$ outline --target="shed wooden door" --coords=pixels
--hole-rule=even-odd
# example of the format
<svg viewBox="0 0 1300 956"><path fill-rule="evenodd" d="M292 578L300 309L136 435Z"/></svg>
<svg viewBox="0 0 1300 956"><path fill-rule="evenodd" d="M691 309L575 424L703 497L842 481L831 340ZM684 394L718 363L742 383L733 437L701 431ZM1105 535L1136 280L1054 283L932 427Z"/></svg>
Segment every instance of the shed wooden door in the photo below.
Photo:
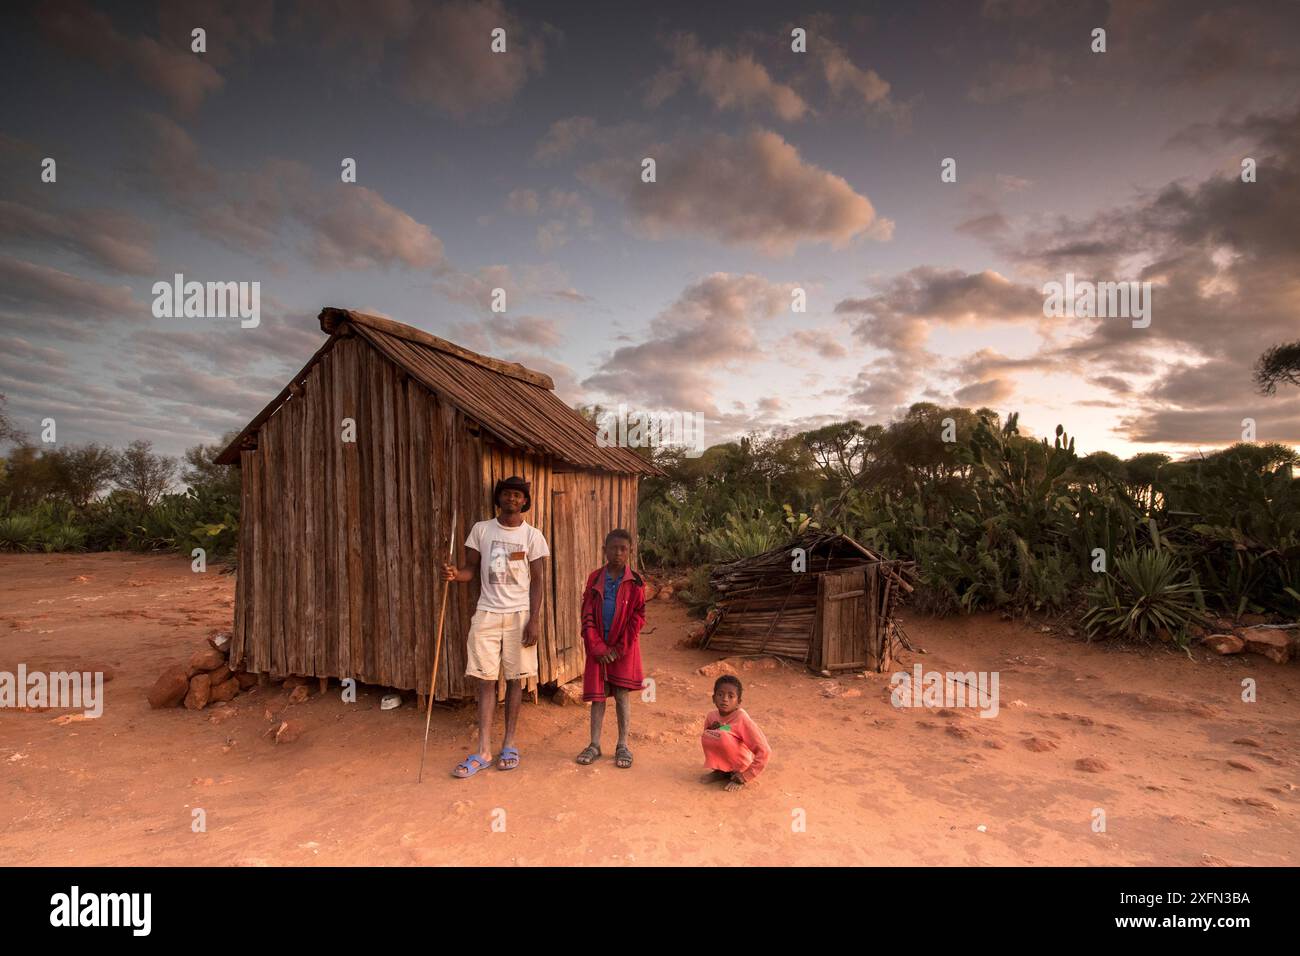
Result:
<svg viewBox="0 0 1300 956"><path fill-rule="evenodd" d="M819 579L817 611L817 641L820 659L814 654L814 665L826 670L870 669L877 670L881 667L881 649L877 644L879 635L876 618L878 574L876 566L866 566L858 569L822 574Z"/></svg>

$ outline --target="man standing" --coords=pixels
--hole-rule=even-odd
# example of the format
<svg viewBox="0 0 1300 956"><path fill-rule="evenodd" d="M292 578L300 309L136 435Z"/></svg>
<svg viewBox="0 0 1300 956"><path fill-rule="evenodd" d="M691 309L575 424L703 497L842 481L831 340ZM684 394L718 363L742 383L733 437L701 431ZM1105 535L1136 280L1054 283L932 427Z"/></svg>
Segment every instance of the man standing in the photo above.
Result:
<svg viewBox="0 0 1300 956"><path fill-rule="evenodd" d="M457 766L452 775L461 778L471 776L492 763L489 739L494 718L498 675L503 669L507 683L504 738L497 764L499 770L511 770L519 766L519 752L513 743L522 695L522 679L538 675L537 645L544 586L544 560L550 553L544 535L521 517L531 506L530 484L518 476L498 481L493 493L498 517L474 524L465 542L467 566L459 568L444 563L443 579L465 583L480 579L480 598L469 630L466 676L477 679L479 750Z"/></svg>

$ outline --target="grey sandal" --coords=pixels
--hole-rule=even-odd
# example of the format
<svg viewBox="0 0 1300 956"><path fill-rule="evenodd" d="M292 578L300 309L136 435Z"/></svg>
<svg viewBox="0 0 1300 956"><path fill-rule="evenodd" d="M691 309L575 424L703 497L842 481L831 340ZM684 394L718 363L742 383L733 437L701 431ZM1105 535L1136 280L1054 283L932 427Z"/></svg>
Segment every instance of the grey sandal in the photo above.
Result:
<svg viewBox="0 0 1300 956"><path fill-rule="evenodd" d="M596 759L602 755L599 747L594 745L588 745L576 758L576 762L581 765L590 765Z"/></svg>
<svg viewBox="0 0 1300 956"><path fill-rule="evenodd" d="M616 767L623 769L631 768L633 761L633 756L629 748L625 746L619 746L616 750L615 757Z"/></svg>

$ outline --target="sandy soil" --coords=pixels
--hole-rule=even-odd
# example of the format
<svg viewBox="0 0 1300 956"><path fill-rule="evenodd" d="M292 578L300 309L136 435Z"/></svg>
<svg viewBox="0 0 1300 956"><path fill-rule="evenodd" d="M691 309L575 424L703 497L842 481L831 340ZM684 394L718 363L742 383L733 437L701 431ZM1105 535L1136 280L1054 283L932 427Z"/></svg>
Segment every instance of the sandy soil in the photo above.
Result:
<svg viewBox="0 0 1300 956"><path fill-rule="evenodd" d="M991 616L942 620L910 617L908 633L925 654L906 654L899 669L999 671L1002 711L990 720L972 710L896 709L890 704L887 674L826 680L790 666L744 669L746 707L773 742L774 763L759 781L736 794L704 781L698 734L713 681L695 672L719 655L675 646L691 622L675 603L653 601L643 640L648 672L657 681L655 702L634 701L631 771L613 767L614 709L607 716L605 757L589 769L572 762L588 737L586 707L526 703L521 720L522 767L456 781L448 771L474 744L471 708L436 708L424 784L415 784L424 722L410 698L398 711L379 710L380 688L362 688L357 704L343 704L337 688L290 707L286 691L269 685L234 700L235 716L216 724L208 711L150 711L144 695L168 661L187 657L212 629L228 625L234 599L232 575L195 576L181 557L100 554L0 556L0 670L112 667L104 715L98 720L56 722L62 712L0 711L0 864L379 864L879 864L1047 864L1294 865L1300 861L1300 668L1251 657L1221 658L1100 648ZM277 746L265 738L267 710L305 723L302 739ZM1240 701L1244 677L1258 681L1258 703ZM206 811L207 833L191 832L192 809ZM1098 773L1077 768L1083 757L1101 762ZM1092 829L1097 807L1105 812L1105 833Z"/></svg>

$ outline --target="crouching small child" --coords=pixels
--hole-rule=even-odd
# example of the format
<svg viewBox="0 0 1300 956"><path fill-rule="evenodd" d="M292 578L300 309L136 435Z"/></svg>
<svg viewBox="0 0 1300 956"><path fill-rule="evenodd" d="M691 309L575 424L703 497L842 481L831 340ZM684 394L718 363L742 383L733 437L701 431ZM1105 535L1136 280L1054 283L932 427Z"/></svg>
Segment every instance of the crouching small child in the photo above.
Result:
<svg viewBox="0 0 1300 956"><path fill-rule="evenodd" d="M626 769L632 767L633 757L627 745L631 691L642 689L643 681L639 635L645 620L645 599L644 580L629 565L632 540L627 530L615 529L607 535L604 546L605 565L589 574L584 590L582 608L582 633L586 651L586 662L583 680L583 700L591 703L590 724L592 741L576 758L577 764L588 765L601 756L600 737L608 696L615 696L618 725L618 741L615 752L615 766Z"/></svg>
<svg viewBox="0 0 1300 956"><path fill-rule="evenodd" d="M701 739L706 765L717 775L727 775L726 791L736 791L762 772L772 753L765 735L741 706L743 689L740 679L732 675L723 675L716 680L713 695L714 710L707 715Z"/></svg>

